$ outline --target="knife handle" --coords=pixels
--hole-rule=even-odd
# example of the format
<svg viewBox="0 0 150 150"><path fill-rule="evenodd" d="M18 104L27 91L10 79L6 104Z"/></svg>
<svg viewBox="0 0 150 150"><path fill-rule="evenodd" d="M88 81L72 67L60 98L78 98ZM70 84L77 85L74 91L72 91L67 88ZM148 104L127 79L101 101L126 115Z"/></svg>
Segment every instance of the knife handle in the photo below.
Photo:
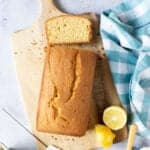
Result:
<svg viewBox="0 0 150 150"><path fill-rule="evenodd" d="M132 150L132 149L134 142L135 137L137 130L137 125L133 124L130 126L130 128L128 140L127 146L127 150Z"/></svg>

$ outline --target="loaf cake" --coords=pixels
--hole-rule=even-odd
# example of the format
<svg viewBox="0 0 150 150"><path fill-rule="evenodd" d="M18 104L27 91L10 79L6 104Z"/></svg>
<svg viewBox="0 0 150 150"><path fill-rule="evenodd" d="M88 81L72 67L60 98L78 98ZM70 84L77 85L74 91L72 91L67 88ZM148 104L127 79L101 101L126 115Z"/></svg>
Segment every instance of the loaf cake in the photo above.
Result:
<svg viewBox="0 0 150 150"><path fill-rule="evenodd" d="M71 48L63 46L54 46L46 49L46 56L42 82L39 101L38 108L37 116L36 125L37 130L42 132L63 134L67 135L80 136L84 135L87 129L91 108L90 104L92 97L92 88L95 68L96 60L96 55L93 51L88 51L75 48Z"/></svg>
<svg viewBox="0 0 150 150"><path fill-rule="evenodd" d="M90 20L86 18L80 16L66 15L64 16L60 16L47 20L46 25L46 33L49 45L50 44L58 44L83 43L87 43L91 41L93 36L92 31L92 24Z"/></svg>

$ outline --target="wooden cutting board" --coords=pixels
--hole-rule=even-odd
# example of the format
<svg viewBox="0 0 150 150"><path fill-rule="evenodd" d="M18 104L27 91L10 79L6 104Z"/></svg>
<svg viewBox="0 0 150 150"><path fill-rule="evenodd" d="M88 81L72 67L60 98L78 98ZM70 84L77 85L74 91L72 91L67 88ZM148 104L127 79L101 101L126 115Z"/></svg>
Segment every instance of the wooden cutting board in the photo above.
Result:
<svg viewBox="0 0 150 150"><path fill-rule="evenodd" d="M36 121L35 123L36 117L37 107L40 89L43 69L44 61L44 48L47 44L45 32L45 21L49 18L54 16L58 16L64 14L55 8L51 0L41 0L41 5L42 10L41 15L37 21L30 27L19 32L12 34L12 42L14 59L15 61L17 74L20 85L24 103L25 105L27 114L32 128L32 132L47 144L53 144L58 146L66 150L88 150L93 149L97 146L95 133L93 129L89 129L86 133L86 135L82 137L76 137L60 135L42 133L36 131L35 127ZM99 108L99 113L101 113L105 107L113 104L120 105L120 103L115 90L113 86L106 58L97 61L97 65L94 88L94 98L97 102ZM127 129L125 128L117 133L117 137L116 141L124 140L127 136ZM45 147L37 141L39 149L41 150L45 149Z"/></svg>

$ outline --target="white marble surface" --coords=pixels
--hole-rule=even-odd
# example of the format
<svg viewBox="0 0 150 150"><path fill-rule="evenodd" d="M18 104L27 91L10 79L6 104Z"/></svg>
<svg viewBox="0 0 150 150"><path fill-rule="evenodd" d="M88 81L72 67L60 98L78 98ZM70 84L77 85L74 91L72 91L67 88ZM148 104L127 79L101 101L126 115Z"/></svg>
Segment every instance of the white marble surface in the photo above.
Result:
<svg viewBox="0 0 150 150"><path fill-rule="evenodd" d="M26 132L2 111L2 108L6 108L10 112L21 122L27 127L30 128L27 118L25 114L24 108L22 104L21 95L18 82L16 76L15 68L12 56L11 54L10 35L13 32L21 29L32 24L32 22L36 20L40 13L40 5L38 0L0 0L0 140L7 145L7 146L16 150L35 150L36 146L33 138ZM71 13L78 13L92 11L98 14L105 8L112 6L119 2L121 0L80 0L76 1L64 0L58 0L58 5L64 10ZM125 150L126 141L116 145L114 145L110 150Z"/></svg>

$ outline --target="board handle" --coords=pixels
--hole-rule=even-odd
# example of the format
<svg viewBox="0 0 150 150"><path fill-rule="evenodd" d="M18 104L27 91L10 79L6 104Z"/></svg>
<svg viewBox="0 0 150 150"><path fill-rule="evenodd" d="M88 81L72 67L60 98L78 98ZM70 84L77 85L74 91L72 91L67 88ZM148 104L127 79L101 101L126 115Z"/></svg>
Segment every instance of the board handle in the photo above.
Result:
<svg viewBox="0 0 150 150"><path fill-rule="evenodd" d="M61 11L61 10L56 7L54 0L47 0L49 1L50 9L51 7L51 12L56 14L59 15L65 15L67 14Z"/></svg>

